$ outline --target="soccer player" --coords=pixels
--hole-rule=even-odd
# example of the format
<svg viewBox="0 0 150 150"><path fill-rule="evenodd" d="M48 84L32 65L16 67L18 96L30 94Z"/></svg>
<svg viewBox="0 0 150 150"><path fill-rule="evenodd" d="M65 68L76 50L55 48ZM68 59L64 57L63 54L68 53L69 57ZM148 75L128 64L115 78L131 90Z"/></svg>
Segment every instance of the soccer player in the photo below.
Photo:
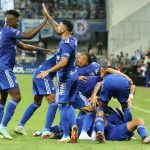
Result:
<svg viewBox="0 0 150 150"><path fill-rule="evenodd" d="M97 134L100 136L99 141L100 143L104 143L105 142L104 131L104 121L103 119L104 115L104 111L107 107L108 104L112 97L117 98L121 105L124 113L124 118L125 122L131 121L132 119L132 115L129 108L132 104L133 95L135 91L135 85L129 83L129 81L123 76L115 74L104 75L103 81L97 84L92 95L91 100L93 103L98 104L96 95L100 88L101 87L100 95L99 99L102 103L102 106L99 107L96 118L95 123L98 124Z"/></svg>
<svg viewBox="0 0 150 150"><path fill-rule="evenodd" d="M39 108L42 102L43 97L45 97L47 100L49 104L48 111L47 111L45 127L42 133L42 137L45 138L51 134L50 129L54 119L56 112L58 106L57 105L54 100L55 89L52 81L54 76L55 76L55 73L52 73L42 79L37 79L36 76L42 71L49 69L55 65L56 63L56 54L54 54L37 68L34 73L33 76L33 92L34 98L33 102L29 105L21 119L18 125L18 126L15 127L14 132L20 134L25 135L27 134L24 129L24 126L26 123L37 109L38 108Z"/></svg>
<svg viewBox="0 0 150 150"><path fill-rule="evenodd" d="M56 23L48 13L48 12L44 4L42 4L43 6L43 12L47 18L47 19L53 28L57 33L59 35L60 35L62 40L60 41L58 51L57 49L57 54L56 58L57 60L56 65L46 71L41 72L37 77L38 78L42 78L46 77L49 73L57 72L57 76L56 97L56 101L58 101L59 108L60 112L60 121L62 125L63 132L63 136L60 140L60 142L70 142L69 131L69 122L73 125L72 127L72 131L71 142L76 142L77 140L77 130L75 114L73 107L72 108L71 103L75 101L75 97L76 93L78 77L76 66L76 57L77 43L77 39L71 34L73 27L73 23L72 25L71 21L66 20L62 20L59 24Z"/></svg>
<svg viewBox="0 0 150 150"><path fill-rule="evenodd" d="M18 18L20 15L17 11L13 10L10 10L6 12L5 21L5 25L2 30L1 32L0 41L0 96L1 94L0 103L0 123L1 121L0 130L0 134L4 137L9 139L13 139L11 135L8 132L6 128L8 123L13 115L16 108L18 104L21 99L21 96L19 86L15 76L13 72L13 68L15 64L16 50L15 46L24 50L33 51L47 51L47 50L34 46L28 45L30 44L25 44L19 41L18 39L30 39L34 37L41 29L45 24L46 24L47 20L45 20L34 29L32 31L25 33L18 30L17 31L18 22ZM8 94L11 96L11 99L7 106L6 110L4 115L4 106L5 106Z"/></svg>

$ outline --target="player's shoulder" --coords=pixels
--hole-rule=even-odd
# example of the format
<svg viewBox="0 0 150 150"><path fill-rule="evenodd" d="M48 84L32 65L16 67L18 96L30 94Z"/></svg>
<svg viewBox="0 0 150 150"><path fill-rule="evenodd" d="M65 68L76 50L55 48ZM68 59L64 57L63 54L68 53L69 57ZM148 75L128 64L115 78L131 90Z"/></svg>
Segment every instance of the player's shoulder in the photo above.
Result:
<svg viewBox="0 0 150 150"><path fill-rule="evenodd" d="M6 34L16 33L16 34L20 32L20 31L14 28L10 27L4 27L2 31Z"/></svg>
<svg viewBox="0 0 150 150"><path fill-rule="evenodd" d="M77 38L73 36L71 36L71 37L64 40L64 44L68 44L72 46L74 45L77 46Z"/></svg>

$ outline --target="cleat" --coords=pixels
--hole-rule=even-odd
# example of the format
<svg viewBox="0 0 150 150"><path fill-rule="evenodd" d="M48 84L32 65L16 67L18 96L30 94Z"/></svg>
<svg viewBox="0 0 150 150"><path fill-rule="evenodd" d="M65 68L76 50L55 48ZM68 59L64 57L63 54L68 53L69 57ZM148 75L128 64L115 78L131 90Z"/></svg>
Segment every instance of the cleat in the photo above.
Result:
<svg viewBox="0 0 150 150"><path fill-rule="evenodd" d="M150 136L148 136L144 138L142 142L144 144L150 144Z"/></svg>
<svg viewBox="0 0 150 150"><path fill-rule="evenodd" d="M98 143L103 143L101 144L105 143L105 137L103 133L99 131L98 131L96 135L96 139L100 142Z"/></svg>
<svg viewBox="0 0 150 150"><path fill-rule="evenodd" d="M71 140L69 136L67 137L63 137L59 140L58 141L62 143L70 143L71 141Z"/></svg>
<svg viewBox="0 0 150 150"><path fill-rule="evenodd" d="M2 137L4 136L0 135L0 139L4 138Z"/></svg>
<svg viewBox="0 0 150 150"><path fill-rule="evenodd" d="M42 130L34 132L32 134L33 137L39 136L43 136L42 135L44 131Z"/></svg>
<svg viewBox="0 0 150 150"><path fill-rule="evenodd" d="M91 137L91 138L94 142L96 139L96 133L97 132L93 131Z"/></svg>
<svg viewBox="0 0 150 150"><path fill-rule="evenodd" d="M71 137L71 143L77 143L78 137L78 128L75 124L72 128Z"/></svg>
<svg viewBox="0 0 150 150"><path fill-rule="evenodd" d="M80 140L91 140L91 137L89 136L88 135L86 132L81 132L80 136L79 137Z"/></svg>
<svg viewBox="0 0 150 150"><path fill-rule="evenodd" d="M9 133L6 128L7 127L0 127L0 133L4 138L8 139L13 140L13 138Z"/></svg>
<svg viewBox="0 0 150 150"><path fill-rule="evenodd" d="M47 139L51 137L53 133L49 131L44 131L41 136L43 139Z"/></svg>
<svg viewBox="0 0 150 150"><path fill-rule="evenodd" d="M19 126L17 126L14 128L14 132L21 135L27 135L27 134L23 127Z"/></svg>

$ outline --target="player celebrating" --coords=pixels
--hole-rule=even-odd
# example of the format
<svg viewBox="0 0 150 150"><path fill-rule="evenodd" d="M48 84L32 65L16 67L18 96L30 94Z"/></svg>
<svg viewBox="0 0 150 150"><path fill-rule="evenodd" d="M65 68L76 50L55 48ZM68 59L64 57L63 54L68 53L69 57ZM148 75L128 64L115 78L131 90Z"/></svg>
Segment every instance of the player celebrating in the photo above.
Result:
<svg viewBox="0 0 150 150"><path fill-rule="evenodd" d="M129 81L124 77L120 75L114 74L110 74L105 76L104 75L103 81L98 83L95 88L93 93L90 99L92 99L91 100L95 107L96 105L94 104L98 104L97 99L97 93L101 86L100 96L99 98L102 103L102 106L99 107L98 110L95 122L97 129L97 133L98 139L100 143L104 143L105 142L104 131L104 121L103 119L104 115L104 111L107 107L108 104L112 97L117 98L121 105L124 113L124 121L127 122L132 120L132 115L129 108L132 104L133 95L135 91L135 85L129 83Z"/></svg>
<svg viewBox="0 0 150 150"><path fill-rule="evenodd" d="M45 127L42 133L42 137L45 138L51 134L50 129L54 119L57 108L57 103L54 102L54 99L55 89L52 81L54 76L55 76L55 73L50 74L44 78L42 79L37 79L36 77L40 72L48 69L52 67L56 64L56 54L54 54L37 68L34 73L33 76L33 88L34 100L29 106L24 113L18 125L18 126L15 127L14 132L22 135L26 135L27 134L24 129L24 126L26 123L37 109L38 108L39 108L42 102L43 97L45 97L47 100L49 104L48 111L47 111Z"/></svg>
<svg viewBox="0 0 150 150"><path fill-rule="evenodd" d="M0 123L1 121L0 130L0 134L4 137L9 139L13 139L11 135L8 132L6 128L7 125L13 115L16 108L16 107L21 99L21 96L19 87L15 76L13 72L13 68L15 64L16 51L15 46L24 50L35 51L39 50L40 51L45 51L47 50L38 47L25 44L19 41L18 39L30 39L34 37L46 23L48 21L46 20L45 20L34 29L28 33L24 33L17 30L18 22L18 18L20 15L17 11L13 10L10 10L6 12L5 21L5 25L2 30L0 40L0 91L1 95L0 102ZM8 94L11 96L11 99L7 106L6 111L4 116L4 107L5 106Z"/></svg>
<svg viewBox="0 0 150 150"><path fill-rule="evenodd" d="M71 105L72 102L75 101L75 97L77 85L78 77L76 66L76 58L77 42L77 38L73 37L71 33L73 28L73 24L69 21L67 20L63 20L58 24L53 20L51 16L49 16L48 12L44 4L43 5L43 12L47 18L49 22L55 31L60 35L62 39L59 44L59 48L58 49L56 59L57 57L57 62L55 66L46 71L41 72L37 77L38 78L42 78L46 77L49 73L57 72L57 77L56 96L56 100L58 101L60 113L60 121L62 125L63 132L63 136L60 142L70 142L69 131L69 123L73 125L72 128L72 132L71 141L76 143L77 139L77 130L75 114L73 107Z"/></svg>

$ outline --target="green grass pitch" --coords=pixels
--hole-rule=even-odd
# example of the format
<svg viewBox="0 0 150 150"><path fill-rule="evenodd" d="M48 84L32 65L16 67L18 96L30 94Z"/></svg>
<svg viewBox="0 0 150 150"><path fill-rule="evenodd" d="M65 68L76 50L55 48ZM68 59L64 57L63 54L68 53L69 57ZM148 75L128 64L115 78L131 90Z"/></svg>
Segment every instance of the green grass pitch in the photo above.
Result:
<svg viewBox="0 0 150 150"><path fill-rule="evenodd" d="M46 101L44 98L42 104L40 108L35 113L32 118L28 121L25 127L26 130L28 134L27 136L23 136L17 135L13 132L14 127L16 126L18 122L21 118L25 109L31 102L33 98L32 93L32 79L31 75L17 75L17 78L20 86L22 97L22 99L17 108L15 114L10 122L8 126L8 129L14 138L14 140L12 140L0 139L0 150L150 150L150 145L145 145L141 144L141 142L140 138L135 131L135 137L138 139L131 141L106 141L106 144L101 145L94 141L80 141L76 144L58 143L58 141L56 140L44 140L39 137L34 138L31 136L32 132L37 130L42 129L45 121L45 117L48 106ZM150 134L150 89L142 87L137 87L136 92L136 96L135 94L133 105L134 103L134 108L132 109L133 117L135 118L140 117L145 119L145 123L147 128ZM57 113L54 124L57 124L59 121L59 113ZM118 106L118 103L115 101L111 101L110 104L112 106Z"/></svg>

